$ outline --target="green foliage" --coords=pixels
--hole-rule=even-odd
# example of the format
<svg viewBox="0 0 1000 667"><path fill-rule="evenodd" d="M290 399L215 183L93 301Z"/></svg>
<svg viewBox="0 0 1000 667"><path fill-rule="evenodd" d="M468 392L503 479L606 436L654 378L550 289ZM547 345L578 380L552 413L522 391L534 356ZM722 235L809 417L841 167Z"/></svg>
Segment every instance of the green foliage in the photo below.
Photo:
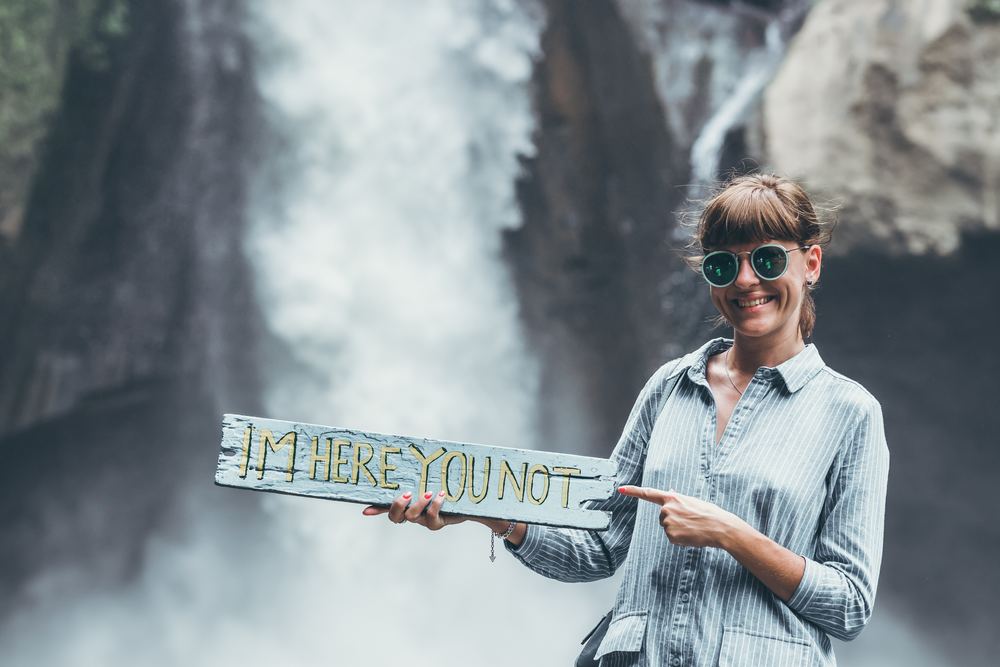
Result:
<svg viewBox="0 0 1000 667"><path fill-rule="evenodd" d="M128 31L129 9L127 0L112 0L105 4L100 15L94 17L92 30L81 41L78 47L85 63L90 67L97 70L107 69L109 62L108 49L113 41L124 37Z"/></svg>
<svg viewBox="0 0 1000 667"><path fill-rule="evenodd" d="M85 65L100 70L109 64L107 47L112 41L126 35L128 30L128 2L122 0L0 0L0 236L14 234L16 223L10 222L12 215L20 208L38 157L37 152L48 129L49 121L59 103L67 59L71 51L78 50Z"/></svg>
<svg viewBox="0 0 1000 667"><path fill-rule="evenodd" d="M967 11L974 20L983 21L996 21L1000 20L1000 0L968 0Z"/></svg>

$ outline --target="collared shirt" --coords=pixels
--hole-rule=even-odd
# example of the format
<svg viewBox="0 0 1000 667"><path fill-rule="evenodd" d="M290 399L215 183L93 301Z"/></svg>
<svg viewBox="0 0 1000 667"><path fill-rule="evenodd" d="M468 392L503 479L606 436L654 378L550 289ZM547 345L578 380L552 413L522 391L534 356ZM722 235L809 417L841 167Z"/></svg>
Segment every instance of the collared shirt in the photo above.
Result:
<svg viewBox="0 0 1000 667"><path fill-rule="evenodd" d="M789 602L782 601L723 549L678 546L669 542L659 522L659 506L618 494L589 507L612 512L609 531L586 531L530 525L520 546L507 548L528 567L548 577L563 581L588 581L607 577L625 565L610 627L598 651L602 667L679 665L766 666L836 665L829 636L850 640L859 633L871 615L881 558L889 456L879 402L858 383L826 367L813 343L777 367L760 367L734 408L720 441L716 443L716 408L706 374L708 358L729 348L733 341L718 337L686 356L663 365L643 387L611 458L618 464L618 483L668 489L709 501L739 516L763 534L805 558L805 574Z"/></svg>

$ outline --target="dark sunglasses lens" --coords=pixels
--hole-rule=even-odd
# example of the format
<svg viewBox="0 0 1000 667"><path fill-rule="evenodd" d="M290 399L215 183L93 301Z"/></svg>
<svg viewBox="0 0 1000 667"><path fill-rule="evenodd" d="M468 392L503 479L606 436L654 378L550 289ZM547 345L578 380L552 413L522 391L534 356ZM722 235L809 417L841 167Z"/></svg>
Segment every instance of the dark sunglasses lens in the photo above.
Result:
<svg viewBox="0 0 1000 667"><path fill-rule="evenodd" d="M783 274L785 270L787 262L787 254L782 247L771 246L765 246L755 249L751 257L755 272L761 277L765 279L775 279Z"/></svg>
<svg viewBox="0 0 1000 667"><path fill-rule="evenodd" d="M717 253L705 258L702 265L702 271L705 277L712 285L719 286L725 286L733 282L737 273L737 262L735 256L727 253Z"/></svg>

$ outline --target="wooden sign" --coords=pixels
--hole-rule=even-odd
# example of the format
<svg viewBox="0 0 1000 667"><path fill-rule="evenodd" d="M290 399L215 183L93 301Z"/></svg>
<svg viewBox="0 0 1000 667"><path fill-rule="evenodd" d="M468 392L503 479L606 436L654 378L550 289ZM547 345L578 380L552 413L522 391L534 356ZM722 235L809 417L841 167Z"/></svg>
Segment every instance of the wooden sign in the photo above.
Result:
<svg viewBox="0 0 1000 667"><path fill-rule="evenodd" d="M553 526L607 530L610 513L581 508L583 501L609 498L615 487L616 468L611 461L600 458L381 434L332 427L228 414L223 419L222 443L216 474L217 485L385 506L406 490L416 494L443 489L447 495L441 512L522 521Z"/></svg>

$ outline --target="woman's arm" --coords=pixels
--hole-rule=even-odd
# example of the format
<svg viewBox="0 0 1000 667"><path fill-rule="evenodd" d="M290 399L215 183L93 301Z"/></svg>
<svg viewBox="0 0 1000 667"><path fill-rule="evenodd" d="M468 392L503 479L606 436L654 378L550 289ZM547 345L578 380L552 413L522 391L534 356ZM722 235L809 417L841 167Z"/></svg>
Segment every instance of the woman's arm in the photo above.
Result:
<svg viewBox="0 0 1000 667"><path fill-rule="evenodd" d="M813 555L805 558L805 568L801 582L788 602L789 607L839 639L850 640L858 635L871 616L881 563L889 459L880 404L872 398L857 427L831 482Z"/></svg>
<svg viewBox="0 0 1000 667"><path fill-rule="evenodd" d="M608 531L595 531L555 528L519 522L506 542L507 549L526 566L544 576L562 581L591 581L611 576L625 559L631 539L637 503L634 498L613 494L609 499L585 503L588 509L611 512L611 521ZM628 483L638 483L642 477L649 437L660 408L670 373L677 367L676 363L664 365L649 379L635 402L622 434L611 456L617 467L618 478ZM440 494L413 499L401 496L388 508L367 507L362 513L369 516L387 513L393 522L411 521L435 530L450 524L471 520L484 524L496 533L504 533L509 525L509 521L451 515L440 512L445 496Z"/></svg>
<svg viewBox="0 0 1000 667"><path fill-rule="evenodd" d="M723 548L797 613L839 639L850 640L858 635L871 616L881 559L889 455L885 440L881 410L874 398L847 445L826 500L813 558L799 555L773 541L733 514L707 501L674 492L642 487L627 486L619 489L622 494L656 503L661 506L660 522L671 542L685 546Z"/></svg>
<svg viewBox="0 0 1000 667"><path fill-rule="evenodd" d="M646 487L624 486L618 490L624 495L638 498L660 505L660 523L670 541L681 546L712 547L724 549L786 603L800 584L805 566L803 557L780 545L758 531L737 516L712 503L672 491L664 491Z"/></svg>

